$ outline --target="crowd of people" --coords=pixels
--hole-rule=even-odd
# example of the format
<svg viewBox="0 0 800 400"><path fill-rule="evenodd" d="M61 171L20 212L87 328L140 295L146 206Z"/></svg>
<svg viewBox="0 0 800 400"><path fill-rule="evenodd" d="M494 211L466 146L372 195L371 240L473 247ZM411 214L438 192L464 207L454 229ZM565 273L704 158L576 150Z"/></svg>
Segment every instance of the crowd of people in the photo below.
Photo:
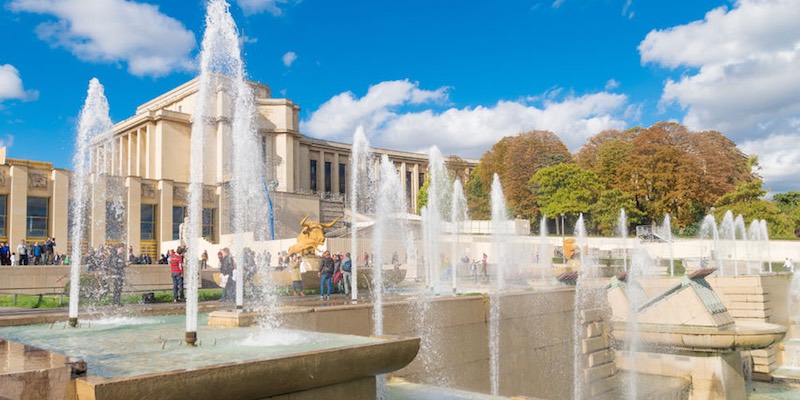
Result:
<svg viewBox="0 0 800 400"><path fill-rule="evenodd" d="M6 242L0 242L0 265L14 266L33 265L61 265L64 261L64 256L55 252L56 242L55 237L49 237L42 241L35 241L29 242L24 239L20 240L19 244L13 248Z"/></svg>

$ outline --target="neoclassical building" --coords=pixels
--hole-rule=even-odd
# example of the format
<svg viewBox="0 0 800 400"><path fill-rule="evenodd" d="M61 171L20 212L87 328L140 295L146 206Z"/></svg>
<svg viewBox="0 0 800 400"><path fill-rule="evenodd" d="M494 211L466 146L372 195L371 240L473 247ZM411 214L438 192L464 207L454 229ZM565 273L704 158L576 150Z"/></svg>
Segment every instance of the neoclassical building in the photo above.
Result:
<svg viewBox="0 0 800 400"><path fill-rule="evenodd" d="M139 106L133 116L114 125L112 139L94 147L94 171L103 170L107 178L106 185L94 186L94 197L89 214L91 228L85 239L91 247L122 238L140 252L154 256L164 251L162 243L178 239L187 207L190 170L190 142L194 111L200 80L196 78ZM348 188L348 174L351 144L316 139L299 133L299 106L287 99L271 98L270 87L251 81L256 107L256 124L262 152L265 156L267 175L272 186L270 193L276 221L276 238L292 237L297 233L299 220L307 214L313 219L327 220L342 214ZM49 236L66 239L69 196L69 172L52 168L50 163L3 159L0 168L0 215L5 216L5 233L0 235L13 243L23 238L30 241ZM207 241L215 243L231 229L223 223L227 210L224 192L226 183L226 152L221 128L211 133L206 150L203 196L203 234ZM417 193L426 179L428 158L426 154L380 149L371 149L377 155L386 154L396 167L407 198L410 212L417 212ZM466 180L478 161L446 156L446 162L451 173ZM215 104L217 120L225 120L227 108L222 92ZM115 214L112 199L115 192L124 204L124 215ZM57 251L66 252L65 244Z"/></svg>

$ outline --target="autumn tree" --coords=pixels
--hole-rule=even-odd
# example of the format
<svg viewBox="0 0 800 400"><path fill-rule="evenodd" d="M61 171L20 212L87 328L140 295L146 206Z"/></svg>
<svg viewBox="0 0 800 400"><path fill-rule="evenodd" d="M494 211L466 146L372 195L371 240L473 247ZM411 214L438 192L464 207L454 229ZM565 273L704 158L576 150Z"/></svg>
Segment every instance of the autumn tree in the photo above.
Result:
<svg viewBox="0 0 800 400"><path fill-rule="evenodd" d="M571 161L572 157L564 144L554 133L546 131L533 131L509 137L505 137L493 146L481 159L478 166L468 184L467 192L470 215L474 218L489 212L487 200L478 199L474 196L488 196L492 181L493 174L497 173L501 181L508 206L514 216L519 215L524 218L535 219L539 212L529 182L532 176L541 168Z"/></svg>
<svg viewBox="0 0 800 400"><path fill-rule="evenodd" d="M661 122L639 133L631 142L632 149L627 161L618 168L619 188L633 198L636 204L636 208L643 212L652 220L659 220L668 212L677 226L685 226L697 220L704 210L704 204L708 203L705 189L698 173L700 167L696 158L687 155L676 139L676 134L684 133L685 129L676 124Z"/></svg>

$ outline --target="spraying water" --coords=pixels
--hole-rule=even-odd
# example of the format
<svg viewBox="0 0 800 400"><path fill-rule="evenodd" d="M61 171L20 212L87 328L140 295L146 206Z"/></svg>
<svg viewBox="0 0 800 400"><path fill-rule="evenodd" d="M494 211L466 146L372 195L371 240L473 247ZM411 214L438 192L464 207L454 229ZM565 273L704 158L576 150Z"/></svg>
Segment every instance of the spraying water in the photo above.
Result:
<svg viewBox="0 0 800 400"><path fill-rule="evenodd" d="M458 285L457 282L459 260L458 253L458 240L460 233L460 229L461 223L467 219L466 210L466 200L464 194L462 185L460 179L455 179L453 183L453 189L451 199L451 267L452 289L453 293L456 294Z"/></svg>
<svg viewBox="0 0 800 400"><path fill-rule="evenodd" d="M73 169L71 190L73 219L70 228L71 250L69 316L71 325L76 327L77 321L79 300L80 272L83 252L81 246L85 233L87 205L90 200L88 190L91 183L91 169L92 155L90 144L95 145L110 140L112 129L112 124L109 114L109 106L104 93L104 89L97 79L93 78L90 82L86 99L79 118L75 152L73 156ZM100 177L98 172L94 177Z"/></svg>
<svg viewBox="0 0 800 400"><path fill-rule="evenodd" d="M549 247L547 241L548 232L546 215L543 215L540 221L539 235L540 241L537 257L541 268L541 279L544 281L547 277L546 272L552 265L552 258L550 255Z"/></svg>
<svg viewBox="0 0 800 400"><path fill-rule="evenodd" d="M704 217L699 233L700 239L709 239L711 242L711 253L709 258L714 260L715 265L718 269L718 273L720 276L724 276L724 269L719 256L719 235L714 216L710 214Z"/></svg>
<svg viewBox="0 0 800 400"><path fill-rule="evenodd" d="M675 276L674 267L674 254L672 232L670 215L667 213L664 217L662 227L664 238L668 243L669 249L669 260L670 276Z"/></svg>
<svg viewBox="0 0 800 400"><path fill-rule="evenodd" d="M190 147L190 182L188 204L187 227L188 256L186 278L187 303L186 307L187 319L186 325L187 337L197 330L197 287L198 279L199 239L202 235L204 179L207 171L203 160L210 156L204 153L208 142L215 135L220 138L223 152L231 151L232 163L223 167L230 180L230 193L222 193L230 195L234 232L240 234L247 228L246 221L255 219L248 217L245 210L257 208L253 199L260 197L260 188L252 182L261 182L263 175L260 148L257 144L252 121L254 111L253 94L245 80L244 67L241 57L237 29L229 10L229 4L223 0L210 0L207 5L206 24L200 58L200 72L197 102L194 111ZM236 296L237 308L241 308L243 303L243 252L241 246L242 240L235 240L233 254L239 258L234 276L237 292Z"/></svg>
<svg viewBox="0 0 800 400"><path fill-rule="evenodd" d="M749 273L749 267L747 264L749 261L750 246L747 234L743 216L740 214L738 214L734 221L734 230L736 237L740 238L744 241L745 245L745 251L744 255L739 257L744 259L748 273Z"/></svg>
<svg viewBox="0 0 800 400"><path fill-rule="evenodd" d="M762 219L759 223L760 233L760 238L762 242L762 246L766 249L766 256L765 261L768 265L768 270L771 274L773 272L771 258L771 253L769 241L769 234L766 220Z"/></svg>
<svg viewBox="0 0 800 400"><path fill-rule="evenodd" d="M441 239L443 230L442 225L444 211L448 210L447 203L447 198L449 194L447 188L448 177L444 164L444 160L438 147L434 146L429 149L429 184L427 194L427 217L423 222L423 229L427 234L425 239L428 244L428 251L425 256L427 268L430 278L431 288L434 294L439 294L440 279L442 266Z"/></svg>
<svg viewBox="0 0 800 400"><path fill-rule="evenodd" d="M617 224L618 230L623 243L623 270L628 271L627 249L628 245L627 241L628 235L628 223L626 213L624 208L621 208L620 211Z"/></svg>
<svg viewBox="0 0 800 400"><path fill-rule="evenodd" d="M493 179L491 190L492 238L494 256L495 260L496 278L494 291L490 295L490 323L489 330L491 389L492 395L499 395L500 377L499 357L500 343L499 323L500 319L500 293L505 289L505 281L504 272L506 260L504 235L508 219L506 209L506 205L499 177L495 172Z"/></svg>
<svg viewBox="0 0 800 400"><path fill-rule="evenodd" d="M762 234L759 220L755 219L750 223L748 230L748 237L750 242L755 246L756 252L753 259L753 267L757 270L757 274L763 272L764 252L760 242L762 241L761 234ZM750 272L750 266L748 266L748 272Z"/></svg>
<svg viewBox="0 0 800 400"><path fill-rule="evenodd" d="M733 215L731 210L727 210L724 215L723 219L718 228L721 241L725 241L725 246L723 250L723 254L728 254L733 259L734 267L734 274L735 276L739 274L738 269L738 261L736 245L736 235Z"/></svg>
<svg viewBox="0 0 800 400"><path fill-rule="evenodd" d="M359 212L359 203L368 199L370 191L361 189L366 184L369 177L369 165L368 160L370 152L370 147L362 126L359 126L355 131L349 170L350 176L350 196L351 218L351 246L352 268L351 273L352 285L351 300L356 302L358 298L357 265L358 250L357 241L357 232L358 228L356 218Z"/></svg>

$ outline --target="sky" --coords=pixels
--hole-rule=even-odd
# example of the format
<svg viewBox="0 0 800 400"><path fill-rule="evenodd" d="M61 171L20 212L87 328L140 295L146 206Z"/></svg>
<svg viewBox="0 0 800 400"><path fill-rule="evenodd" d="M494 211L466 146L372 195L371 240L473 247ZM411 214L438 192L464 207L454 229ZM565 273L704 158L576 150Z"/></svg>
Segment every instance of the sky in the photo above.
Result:
<svg viewBox="0 0 800 400"><path fill-rule="evenodd" d="M703 0L681 1L609 0L384 0L227 0L242 37L247 77L271 86L273 97L287 98L300 106L301 134L350 144L356 127L362 125L373 147L422 152L435 144L445 154L477 159L503 137L537 129L555 132L573 153L590 137L603 130L648 126L660 121L677 121L696 131L716 129L735 141L743 152L758 156L765 188L773 192L800 191L800 22L800 2L793 0ZM115 124L134 115L137 106L195 77L204 24L205 0L0 0L0 144L7 147L9 157L53 162L56 167L70 169L78 116L93 76L103 84Z"/></svg>

